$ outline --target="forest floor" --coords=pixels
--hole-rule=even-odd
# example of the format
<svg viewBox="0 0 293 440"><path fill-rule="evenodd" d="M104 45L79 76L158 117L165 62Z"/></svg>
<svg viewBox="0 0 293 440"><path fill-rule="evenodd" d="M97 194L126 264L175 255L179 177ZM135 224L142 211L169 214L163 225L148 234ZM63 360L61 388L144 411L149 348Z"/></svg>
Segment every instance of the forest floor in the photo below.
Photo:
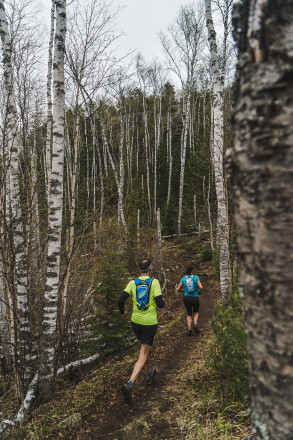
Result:
<svg viewBox="0 0 293 440"><path fill-rule="evenodd" d="M237 407L227 422L224 414L219 416L219 406L209 390L215 378L207 372L206 355L213 338L210 322L219 293L219 283L216 277L212 263L200 263L196 255L192 255L181 246L175 246L171 243L166 245L164 253L170 289L165 295L166 307L159 312L159 329L150 359L157 370L154 386L145 385L145 374L141 375L134 386L132 406L125 405L121 391L121 385L127 381L137 358L140 347L139 343L134 343L133 347L122 353L111 355L84 371L82 379L77 385L65 379L59 382L59 388L54 399L50 402L34 410L30 422L16 433L11 432L7 438L27 440L46 439L89 440L157 440L186 439L207 440L244 439L248 435L247 418L244 424L238 422L245 417L244 406ZM204 287L204 292L200 299L200 309L199 326L202 332L191 337L186 337L186 319L181 295L175 292L174 285L179 282L185 267L190 264L194 266L194 273L198 274ZM59 428L57 423L74 413L81 413L83 426L69 429Z"/></svg>
<svg viewBox="0 0 293 440"><path fill-rule="evenodd" d="M134 385L133 400L132 406L125 405L120 389L122 384L130 377L133 365L127 366L111 383L112 392L111 399L105 399L105 405L80 432L75 438L79 440L133 439L156 439L160 440L181 439L180 427L173 415L179 411L177 407L181 395L184 399L184 389L188 383L190 369L186 365L195 365L201 357L204 348L203 341L205 333L209 333L209 324L218 294L218 283L203 270L198 261L191 260L188 254L183 251L181 255L178 274L183 273L182 269L193 261L194 265L204 287L204 294L201 299L199 326L201 330L200 335L196 334L191 337L186 337L186 325L185 314L182 314L183 308L181 294L176 300L170 301L171 309L166 298L167 307L163 314L170 319L179 318L167 330L159 334L152 351L152 363L157 369L155 384L151 387L146 385L143 373ZM159 324L163 321L159 313Z"/></svg>

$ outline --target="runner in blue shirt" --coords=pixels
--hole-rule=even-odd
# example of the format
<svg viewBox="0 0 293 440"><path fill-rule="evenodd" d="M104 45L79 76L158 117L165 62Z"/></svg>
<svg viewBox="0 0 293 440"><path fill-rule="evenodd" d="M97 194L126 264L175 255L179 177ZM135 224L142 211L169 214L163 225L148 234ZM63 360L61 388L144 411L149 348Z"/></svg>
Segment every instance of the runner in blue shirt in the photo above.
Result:
<svg viewBox="0 0 293 440"><path fill-rule="evenodd" d="M181 279L179 284L177 287L178 292L184 286L184 303L187 313L187 324L188 328L187 333L188 336L192 336L192 316L193 314L194 330L195 332L199 333L200 331L197 325L199 314L199 305L200 307L199 299L199 295L203 287L198 276L192 274L193 268L192 266L188 266L186 270L185 276Z"/></svg>

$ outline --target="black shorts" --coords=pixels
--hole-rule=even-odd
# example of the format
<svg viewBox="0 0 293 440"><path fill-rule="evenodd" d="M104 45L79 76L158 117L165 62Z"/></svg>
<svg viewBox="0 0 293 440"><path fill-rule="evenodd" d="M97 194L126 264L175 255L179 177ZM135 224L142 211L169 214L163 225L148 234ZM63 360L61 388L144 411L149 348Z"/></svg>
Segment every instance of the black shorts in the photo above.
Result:
<svg viewBox="0 0 293 440"><path fill-rule="evenodd" d="M138 340L140 340L142 344L148 344L148 345L152 346L155 336L157 329L157 324L155 325L143 325L132 322L131 321L133 330Z"/></svg>
<svg viewBox="0 0 293 440"><path fill-rule="evenodd" d="M198 313L199 311L199 297L184 296L184 304L188 315L191 316L192 316L193 313Z"/></svg>

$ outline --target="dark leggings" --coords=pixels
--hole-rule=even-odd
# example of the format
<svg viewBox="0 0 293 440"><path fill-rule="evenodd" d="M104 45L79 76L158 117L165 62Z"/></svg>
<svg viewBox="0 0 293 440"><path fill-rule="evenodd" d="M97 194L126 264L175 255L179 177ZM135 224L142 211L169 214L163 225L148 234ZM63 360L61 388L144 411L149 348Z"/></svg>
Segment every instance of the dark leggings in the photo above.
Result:
<svg viewBox="0 0 293 440"><path fill-rule="evenodd" d="M199 299L198 297L184 296L184 304L188 315L191 316L192 316L193 313L198 313L199 311Z"/></svg>

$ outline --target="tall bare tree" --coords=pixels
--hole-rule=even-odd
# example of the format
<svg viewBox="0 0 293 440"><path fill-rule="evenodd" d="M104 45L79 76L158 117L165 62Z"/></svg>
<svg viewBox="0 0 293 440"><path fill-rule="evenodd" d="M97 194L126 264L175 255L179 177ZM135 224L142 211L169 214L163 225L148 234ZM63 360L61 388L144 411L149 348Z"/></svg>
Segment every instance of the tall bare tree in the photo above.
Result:
<svg viewBox="0 0 293 440"><path fill-rule="evenodd" d="M204 32L203 28L202 12L189 5L182 6L180 10L174 25L170 26L168 34L161 33L160 37L163 48L166 54L168 68L179 78L182 88L182 123L183 127L181 139L180 173L178 227L178 236L181 237L181 226L182 220L183 198L184 182L188 134L190 124L191 92L196 83L197 64L202 47Z"/></svg>
<svg viewBox="0 0 293 440"><path fill-rule="evenodd" d="M64 146L65 106L64 71L65 43L66 29L66 0L58 0L56 3L56 25L54 41L53 72L53 127L52 164L51 187L49 197L49 211L47 272L45 293L44 297L42 330L40 352L39 379L39 393L41 399L46 400L51 397L54 391L55 383L55 358L56 336L57 312L59 285L60 265L62 220L63 198L63 180Z"/></svg>
<svg viewBox="0 0 293 440"><path fill-rule="evenodd" d="M16 368L19 397L22 397L31 375L28 365L32 359L28 349L31 338L30 332L28 312L27 245L24 221L20 195L19 172L20 153L21 149L20 138L15 90L15 84L13 64L13 58L14 48L13 44L12 31L8 26L7 17L4 5L4 0L0 1L0 27L2 44L3 58L4 83L6 100L5 105L4 140L4 147L7 152L3 156L5 166L7 163L7 191L6 198L7 202L6 219L6 224L9 225L10 234L12 258L11 261L13 272L12 295L16 285L16 290L17 310L14 310L15 349Z"/></svg>
<svg viewBox="0 0 293 440"><path fill-rule="evenodd" d="M223 118L223 100L222 73L220 68L219 61L216 37L216 33L214 27L211 6L211 0L205 0L206 23L208 31L208 37L210 49L213 78L212 110L213 118L211 126L213 131L212 136L213 141L212 158L214 168L217 199L217 223L218 227L217 231L220 256L220 273L221 295L223 301L226 302L229 295L229 236L227 212L224 169L223 165L224 143Z"/></svg>

